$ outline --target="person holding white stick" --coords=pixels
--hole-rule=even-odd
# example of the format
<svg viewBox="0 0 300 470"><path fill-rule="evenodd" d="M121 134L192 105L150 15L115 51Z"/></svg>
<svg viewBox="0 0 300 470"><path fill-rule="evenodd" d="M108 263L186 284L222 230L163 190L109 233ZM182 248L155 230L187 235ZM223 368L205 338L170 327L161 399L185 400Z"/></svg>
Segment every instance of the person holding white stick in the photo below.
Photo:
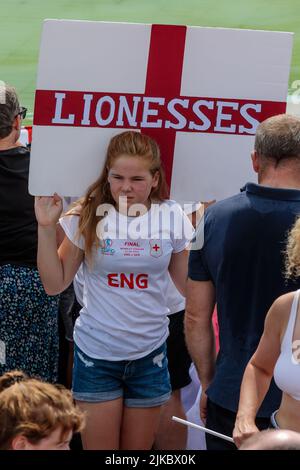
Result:
<svg viewBox="0 0 300 470"><path fill-rule="evenodd" d="M270 419L270 427L277 429L288 429L300 433L300 323L299 304L300 290L286 294L276 299L269 311L266 318L264 330L257 349L247 365L242 382L239 405L233 436L238 448L250 436L259 431L255 423L257 411L269 387L273 375L277 385L283 392L281 403L278 409L274 409ZM298 219L291 231L288 241L287 250L286 269L288 277L299 277L300 273L300 219Z"/></svg>

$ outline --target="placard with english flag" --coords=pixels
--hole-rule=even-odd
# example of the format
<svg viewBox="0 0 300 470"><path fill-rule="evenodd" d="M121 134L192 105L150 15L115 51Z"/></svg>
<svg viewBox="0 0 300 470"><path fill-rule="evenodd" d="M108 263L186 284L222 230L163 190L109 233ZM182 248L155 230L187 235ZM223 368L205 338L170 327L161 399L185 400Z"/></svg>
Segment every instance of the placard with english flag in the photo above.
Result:
<svg viewBox="0 0 300 470"><path fill-rule="evenodd" d="M43 25L36 91L29 188L31 194L50 195L56 192L61 195L76 196L82 194L101 172L108 143L112 136L127 129L137 130L152 136L159 143L172 198L181 201L220 199L237 192L246 181L255 181L249 154L253 147L255 130L259 122L272 115L285 112L293 33L195 27L58 20L46 20Z"/></svg>

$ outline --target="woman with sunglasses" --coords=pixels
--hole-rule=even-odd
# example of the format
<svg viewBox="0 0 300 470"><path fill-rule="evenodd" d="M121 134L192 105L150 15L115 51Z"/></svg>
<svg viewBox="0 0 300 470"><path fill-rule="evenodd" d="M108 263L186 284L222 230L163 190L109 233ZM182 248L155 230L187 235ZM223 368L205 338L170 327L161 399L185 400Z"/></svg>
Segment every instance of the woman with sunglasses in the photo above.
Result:
<svg viewBox="0 0 300 470"><path fill-rule="evenodd" d="M54 382L57 376L58 343L57 320L58 298L48 296L44 290L36 267L37 249L37 225L34 212L34 199L28 194L29 150L19 142L22 120L26 115L26 108L20 107L19 102L15 89L4 85L0 85L0 375L10 370L17 369L24 371L29 375L35 375L47 381Z"/></svg>

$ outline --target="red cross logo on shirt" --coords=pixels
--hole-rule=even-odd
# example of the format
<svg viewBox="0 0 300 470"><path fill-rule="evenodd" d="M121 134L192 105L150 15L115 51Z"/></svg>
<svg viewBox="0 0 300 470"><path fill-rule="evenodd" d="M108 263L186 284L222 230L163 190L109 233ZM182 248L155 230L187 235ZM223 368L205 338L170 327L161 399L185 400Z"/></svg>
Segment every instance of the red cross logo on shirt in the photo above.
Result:
<svg viewBox="0 0 300 470"><path fill-rule="evenodd" d="M149 240L150 248L150 255L157 258L161 256L162 254L162 248L160 243L156 240Z"/></svg>
<svg viewBox="0 0 300 470"><path fill-rule="evenodd" d="M103 92L94 92L59 90L37 90L35 100L34 125L51 126L101 127L114 128L139 129L156 140L159 144L169 187L171 182L174 152L177 132L192 132L225 133L251 135L255 133L253 121L260 122L270 116L285 112L286 103L257 100L225 99L220 98L185 96L181 96L181 85L187 27L183 26L152 25L145 88L144 94L112 93L107 90ZM226 117L222 119L224 115L231 115L230 121Z"/></svg>

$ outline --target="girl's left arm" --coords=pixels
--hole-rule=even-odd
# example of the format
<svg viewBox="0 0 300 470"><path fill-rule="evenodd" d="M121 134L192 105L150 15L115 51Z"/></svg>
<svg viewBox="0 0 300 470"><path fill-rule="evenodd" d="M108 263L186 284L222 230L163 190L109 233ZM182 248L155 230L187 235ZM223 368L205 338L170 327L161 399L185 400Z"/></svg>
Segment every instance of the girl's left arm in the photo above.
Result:
<svg viewBox="0 0 300 470"><path fill-rule="evenodd" d="M188 257L189 251L185 249L183 251L176 253L173 252L168 269L173 282L180 293L185 297L186 295L186 286L188 266Z"/></svg>

